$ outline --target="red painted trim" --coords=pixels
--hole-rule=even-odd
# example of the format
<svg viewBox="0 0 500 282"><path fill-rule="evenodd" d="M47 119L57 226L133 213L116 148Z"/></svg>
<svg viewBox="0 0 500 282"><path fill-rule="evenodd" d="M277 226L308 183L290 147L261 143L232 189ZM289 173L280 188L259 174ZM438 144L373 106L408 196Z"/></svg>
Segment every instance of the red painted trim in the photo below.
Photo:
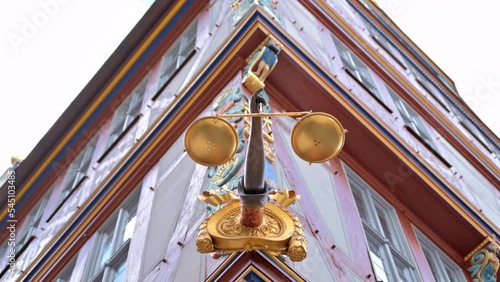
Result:
<svg viewBox="0 0 500 282"><path fill-rule="evenodd" d="M431 126L442 135L462 154L470 161L472 165L500 190L500 170L493 160L489 159L489 156L485 156L481 159L477 156L475 152L471 151L470 147L478 147L478 145L472 143L463 136L459 139L456 132L452 131L447 125L443 123L435 113L437 109L433 111L426 107L421 101L423 97L419 98L411 92L392 76L392 72L388 70L372 57L359 42L357 42L337 23L333 22L329 15L327 15L319 8L313 2L300 0L300 2L306 7L341 41L372 70L376 81L377 85L383 83L394 90L397 93ZM457 121L452 120L450 115L447 121L458 127ZM432 138L436 139L437 135L431 130ZM463 108L468 110L468 106L464 105ZM383 97L387 100L392 100L388 97ZM463 103L461 100L457 99L458 103ZM357 5L362 9L365 8L361 5ZM335 73L339 73L339 70L334 70Z"/></svg>
<svg viewBox="0 0 500 282"><path fill-rule="evenodd" d="M367 253L363 256L361 250L363 247L358 244L355 248L356 252L352 253L361 257L353 257L354 261L341 251L334 247L335 244L326 225L323 221L323 217L317 211L314 201L310 195L306 184L297 176L301 174L295 166L295 161L291 158L290 153L286 148L285 141L281 138L280 134L274 134L276 156L287 177L288 182L291 186L290 188L296 191L301 195L300 206L303 211L307 221L302 223L316 239L324 254L334 274L339 281L343 281L343 279L351 279L349 275L338 261L340 261L352 271L361 277L365 277L372 272L370 263L367 260ZM364 238L363 233L359 233L360 229L356 228L349 224L346 224L347 230L355 238ZM360 242L353 242L352 237L348 239L351 246ZM343 210L345 216L349 211Z"/></svg>

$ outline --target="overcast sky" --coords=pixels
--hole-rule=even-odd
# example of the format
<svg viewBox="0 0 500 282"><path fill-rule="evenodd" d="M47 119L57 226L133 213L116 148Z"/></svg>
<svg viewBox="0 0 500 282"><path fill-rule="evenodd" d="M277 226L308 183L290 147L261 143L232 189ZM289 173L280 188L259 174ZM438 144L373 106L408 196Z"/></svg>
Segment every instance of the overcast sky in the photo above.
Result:
<svg viewBox="0 0 500 282"><path fill-rule="evenodd" d="M27 156L32 149L115 49L148 8L150 0L108 0L104 1L90 0L24 0L20 1L1 1L0 6L0 82L1 95L0 118L3 122L0 146L0 172L9 167L11 155ZM500 131L497 107L500 103L500 62L498 33L500 4L493 0L460 1L402 0L379 0L380 4L409 37L437 64L455 81L461 95L497 135Z"/></svg>

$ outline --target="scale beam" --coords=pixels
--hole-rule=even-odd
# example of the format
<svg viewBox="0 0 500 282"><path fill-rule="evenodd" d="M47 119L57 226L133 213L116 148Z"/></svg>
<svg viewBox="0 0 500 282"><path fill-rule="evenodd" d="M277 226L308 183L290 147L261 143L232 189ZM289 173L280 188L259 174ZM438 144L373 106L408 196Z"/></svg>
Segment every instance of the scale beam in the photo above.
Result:
<svg viewBox="0 0 500 282"><path fill-rule="evenodd" d="M231 114L215 115L213 116L224 118L231 118L250 117L258 117L279 116L290 116L288 117L297 116L304 116L312 113L312 111L304 111L302 112L293 112L273 113L257 113L237 114Z"/></svg>

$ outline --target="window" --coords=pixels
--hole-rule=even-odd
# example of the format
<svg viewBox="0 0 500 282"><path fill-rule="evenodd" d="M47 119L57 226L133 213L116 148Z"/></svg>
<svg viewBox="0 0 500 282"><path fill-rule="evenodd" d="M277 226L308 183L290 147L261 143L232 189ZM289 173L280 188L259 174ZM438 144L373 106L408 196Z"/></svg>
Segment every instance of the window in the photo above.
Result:
<svg viewBox="0 0 500 282"><path fill-rule="evenodd" d="M487 141L484 136L472 122L468 119L461 113L457 110L454 110L454 114L455 113L460 124L465 128L468 133L472 135L474 139L480 143L487 151L498 156L500 156L500 155L494 146L494 145Z"/></svg>
<svg viewBox="0 0 500 282"><path fill-rule="evenodd" d="M391 90L389 88L389 92L405 124L411 133L426 144L431 147L434 151L438 152L437 148L430 135L422 118L404 101L396 94Z"/></svg>
<svg viewBox="0 0 500 282"><path fill-rule="evenodd" d="M431 95L434 99L439 104L447 111L449 112L450 110L446 103L446 102L443 98L442 94L437 90L433 84L418 71L412 66L410 62L407 62L407 66L408 66L411 72L415 77L417 82L421 87L425 89L427 93Z"/></svg>
<svg viewBox="0 0 500 282"><path fill-rule="evenodd" d="M100 229L96 234L95 240L88 267L88 281L125 281L125 271L127 263L127 257L131 239L135 228L137 207L140 189L136 189L118 210Z"/></svg>
<svg viewBox="0 0 500 282"><path fill-rule="evenodd" d="M372 94L376 96L382 101L384 101L377 87L368 67L339 41L334 37L335 44L337 48L343 64L346 68L349 75L353 76L356 80L367 88Z"/></svg>
<svg viewBox="0 0 500 282"><path fill-rule="evenodd" d="M410 257L407 244L393 207L372 190L364 181L351 170L347 169L349 182L363 226L368 247L369 254L377 281L418 281L416 270L413 262Z"/></svg>
<svg viewBox="0 0 500 282"><path fill-rule="evenodd" d="M426 237L419 231L415 229L416 234L428 263L431 269L432 273L434 277L437 282L456 282L467 281L461 268L457 265Z"/></svg>
<svg viewBox="0 0 500 282"><path fill-rule="evenodd" d="M21 256L30 244L35 238L35 232L38 228L40 222L43 215L52 191L53 187L52 186L45 195L29 213L25 218L20 228L18 234L16 229L15 246L6 246L8 245L7 241L2 244L0 248L0 251L6 254L12 249L14 250L16 261ZM7 264L8 260L6 257L2 257L5 261L6 266L3 269L0 274L0 279L8 271L9 265Z"/></svg>
<svg viewBox="0 0 500 282"><path fill-rule="evenodd" d="M389 112L392 113L392 111L385 103L382 95L377 87L374 79L369 68L337 39L333 37L335 44L337 48L346 72L349 76L358 82L360 86L364 88L375 100Z"/></svg>
<svg viewBox="0 0 500 282"><path fill-rule="evenodd" d="M377 30L373 27L370 23L363 19L364 24L366 28L375 42L387 52L398 64L405 69L407 68L405 66L398 51L396 51L388 40Z"/></svg>
<svg viewBox="0 0 500 282"><path fill-rule="evenodd" d="M63 182L63 186L59 200L60 205L73 191L73 190L79 186L85 177L89 168L90 164L96 144L97 140L98 134L96 134L89 143L76 158L71 164L66 174Z"/></svg>
<svg viewBox="0 0 500 282"><path fill-rule="evenodd" d="M189 58L194 54L195 49L197 26L197 20L195 20L172 45L163 56L161 63L160 72L160 76L158 88L160 89L167 84L171 77L175 75L177 70L180 69L187 60Z"/></svg>
<svg viewBox="0 0 500 282"><path fill-rule="evenodd" d="M50 196L52 191L52 187L46 194L30 212L25 219L21 229L19 233L17 234L16 239L16 249L18 252L25 247L33 236L39 224L44 213Z"/></svg>
<svg viewBox="0 0 500 282"><path fill-rule="evenodd" d="M111 124L111 130L109 134L110 136L108 140L106 145L106 149L110 149L131 126L138 119L144 95L146 88L148 78L146 76L142 81L122 103L117 109L114 114ZM106 153L98 160L100 161L105 157Z"/></svg>

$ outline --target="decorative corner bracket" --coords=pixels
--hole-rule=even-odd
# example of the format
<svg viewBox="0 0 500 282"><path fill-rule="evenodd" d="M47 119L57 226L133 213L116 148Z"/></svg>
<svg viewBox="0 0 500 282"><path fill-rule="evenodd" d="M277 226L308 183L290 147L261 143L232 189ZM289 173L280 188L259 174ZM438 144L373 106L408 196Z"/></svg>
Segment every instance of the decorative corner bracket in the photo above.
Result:
<svg viewBox="0 0 500 282"><path fill-rule="evenodd" d="M286 210L286 206L294 202L300 197L293 191L286 190L282 192L275 192L274 195L279 195L279 202L275 203L269 201L263 209L263 222L259 226L253 227L246 226L240 223L240 215L241 203L237 195L227 196L223 199L219 198L217 193L210 193L210 197L199 197L205 201L212 196L218 199L212 203L226 204L225 206L207 218L201 223L196 243L198 252L203 253L219 252L228 253L240 251L245 251L264 250L275 255L286 255L293 261L298 262L304 260L307 256L307 242L299 219L292 213Z"/></svg>
<svg viewBox="0 0 500 282"><path fill-rule="evenodd" d="M497 282L496 275L500 266L500 245L496 241L495 237L488 237L479 245L464 258L465 262L470 260L471 266L467 269L471 274L472 282Z"/></svg>

